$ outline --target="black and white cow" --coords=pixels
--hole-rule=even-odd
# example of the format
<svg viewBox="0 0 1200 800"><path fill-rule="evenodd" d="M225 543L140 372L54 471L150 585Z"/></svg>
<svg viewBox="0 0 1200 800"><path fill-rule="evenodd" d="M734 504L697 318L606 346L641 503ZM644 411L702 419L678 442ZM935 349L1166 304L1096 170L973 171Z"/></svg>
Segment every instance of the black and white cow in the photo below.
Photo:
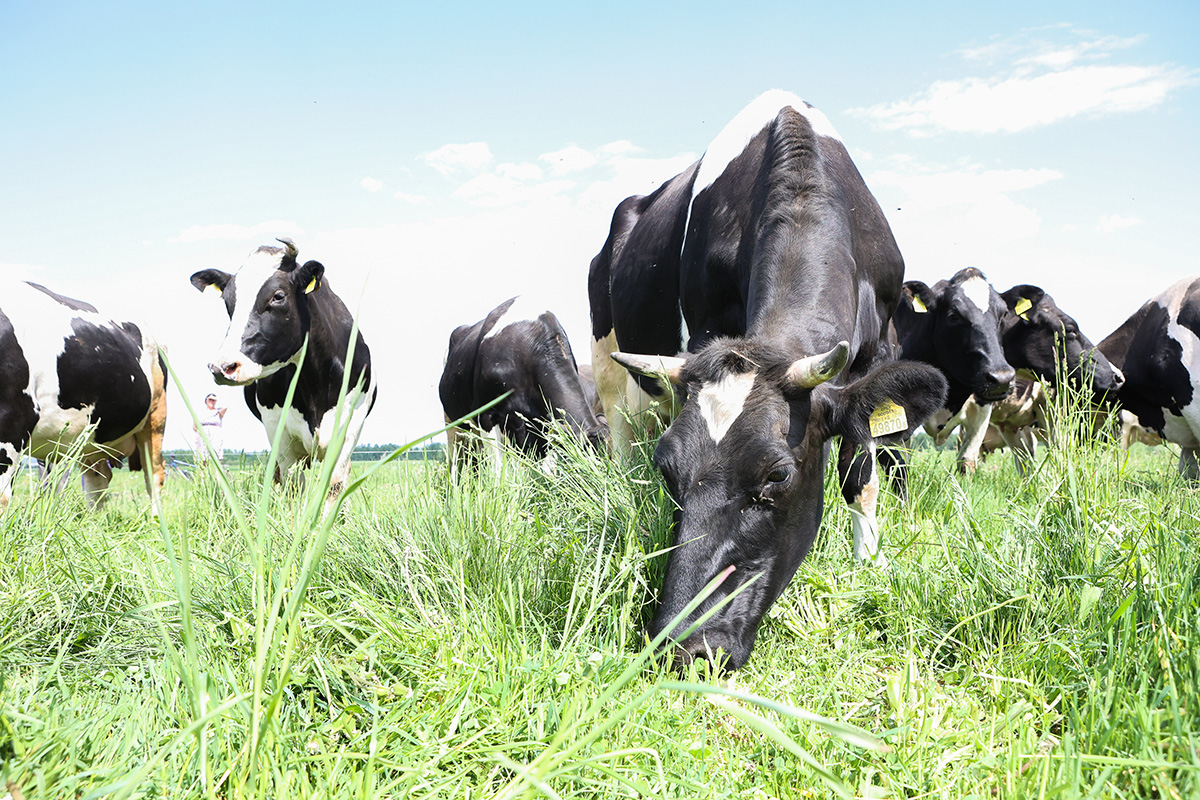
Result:
<svg viewBox="0 0 1200 800"><path fill-rule="evenodd" d="M337 405L347 368L353 324L352 315L324 278L325 267L317 261L297 262L298 248L289 239L279 239L283 247L263 246L254 251L236 274L208 268L191 275L191 282L200 292L212 288L221 295L231 320L224 342L208 365L217 384L244 386L247 406L263 423L270 441L282 419L286 429L277 458L276 481L282 481L292 466L327 457L339 415ZM341 490L349 476L351 454L378 391L371 370L369 349L359 331L349 366L349 405L341 410L340 424L347 430L332 476L330 497ZM286 395L298 367L301 371L291 406L285 408ZM302 365L299 357L306 337L309 343Z"/></svg>
<svg viewBox="0 0 1200 800"><path fill-rule="evenodd" d="M1064 381L1076 391L1086 391L1096 406L1102 406L1123 380L1123 376L1081 331L1075 319L1061 309L1050 295L1036 285L1020 284L1001 294L1006 310L1001 319L1001 341L1005 359L1019 374L1006 398L992 403L987 435L981 443L981 451L987 452L1001 442L1013 451L1018 470L1025 473L1035 454L1037 438L1047 438L1049 396ZM965 402L956 415L943 424L935 439L940 444L956 426L976 416L974 409L981 405L973 395Z"/></svg>
<svg viewBox="0 0 1200 800"><path fill-rule="evenodd" d="M109 319L90 304L64 297L34 283L4 281L0 301L0 506L7 506L12 494L12 482L23 452L45 462L55 462L77 451L89 506L100 504L111 479L110 462L129 457L131 469L142 469L153 512L157 515L164 473L161 449L166 420L165 370L156 342L133 322Z"/></svg>
<svg viewBox="0 0 1200 800"><path fill-rule="evenodd" d="M892 319L899 344L901 357L924 362L938 368L946 377L949 387L943 418L959 411L973 395L975 400L968 408L958 453L958 465L963 471L972 472L976 469L980 446L986 432L993 404L1007 396L1015 377L1015 370L1006 360L1001 340L1000 325L1007 308L1004 301L978 269L971 267L960 270L948 280L939 281L932 288L917 280L904 282L903 297Z"/></svg>
<svg viewBox="0 0 1200 800"><path fill-rule="evenodd" d="M1181 447L1179 470L1188 479L1200 479L1200 465L1197 458L1200 447L1200 276L1191 276L1178 281L1156 297L1148 301L1097 346L1124 375L1124 382L1116 392L1122 408L1131 413L1140 426Z"/></svg>
<svg viewBox="0 0 1200 800"><path fill-rule="evenodd" d="M545 426L553 420L594 444L607 439L607 428L597 421L584 388L566 333L553 312L527 307L514 296L491 311L482 321L456 328L452 333L438 391L448 423L460 418L511 390L507 397L475 418L474 423L494 442L504 439L527 454L540 458L548 453ZM450 458L459 457L461 431L452 428L448 433Z"/></svg>
<svg viewBox="0 0 1200 800"><path fill-rule="evenodd" d="M875 509L879 482L874 460L875 443L906 435L942 404L946 383L936 369L914 363L893 363L885 329L900 294L904 263L882 213L826 117L792 94L776 91L761 96L724 128L699 161L646 197L630 197L616 208L607 242L591 264L589 282L597 385L614 437L633 435L623 416L660 400L660 412L678 407L678 414L658 442L655 458L679 507L676 531L650 633L657 636L716 575L729 575L712 596L671 633L677 664L723 652L727 669L745 664L766 611L783 591L811 546L822 518L824 467L831 437L841 436L839 472L854 523L854 553L881 564ZM682 642L676 639L699 615L740 588L735 598ZM631 371L629 376L611 368L610 355Z"/></svg>

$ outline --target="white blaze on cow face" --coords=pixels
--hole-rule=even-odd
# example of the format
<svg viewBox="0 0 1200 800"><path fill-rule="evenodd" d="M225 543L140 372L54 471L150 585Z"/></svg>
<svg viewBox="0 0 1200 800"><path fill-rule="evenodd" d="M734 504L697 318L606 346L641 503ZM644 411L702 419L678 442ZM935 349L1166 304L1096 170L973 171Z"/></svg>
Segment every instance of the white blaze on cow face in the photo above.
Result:
<svg viewBox="0 0 1200 800"><path fill-rule="evenodd" d="M991 296L991 285L983 278L975 276L968 279L961 284L961 290L966 297L983 312L987 312L989 309Z"/></svg>
<svg viewBox="0 0 1200 800"><path fill-rule="evenodd" d="M255 301L263 285L274 276L282 260L283 254L281 250L275 254L259 251L252 253L249 259L231 279L235 302L226 336L215 357L209 365L214 375L221 374L226 382L236 385L244 385L274 373L287 365L287 361L261 365L242 351L243 340L255 308Z"/></svg>
<svg viewBox="0 0 1200 800"><path fill-rule="evenodd" d="M747 398L753 387L757 372L748 372L728 375L716 382L704 384L698 395L698 406L713 441L719 443L742 412Z"/></svg>

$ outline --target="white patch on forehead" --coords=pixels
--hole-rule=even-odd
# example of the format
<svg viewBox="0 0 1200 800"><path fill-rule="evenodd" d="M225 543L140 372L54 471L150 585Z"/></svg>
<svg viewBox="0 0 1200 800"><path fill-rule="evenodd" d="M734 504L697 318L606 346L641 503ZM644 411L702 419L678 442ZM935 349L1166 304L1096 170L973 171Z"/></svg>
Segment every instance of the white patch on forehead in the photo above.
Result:
<svg viewBox="0 0 1200 800"><path fill-rule="evenodd" d="M701 415L705 421L713 441L719 443L742 412L745 401L753 387L757 372L749 372L729 375L716 382L704 384L698 395L698 403Z"/></svg>
<svg viewBox="0 0 1200 800"><path fill-rule="evenodd" d="M537 319L541 314L546 313L547 309L519 295L505 313L498 319L493 327L485 334L484 339L494 336L513 323L517 322Z"/></svg>
<svg viewBox="0 0 1200 800"><path fill-rule="evenodd" d="M247 261L233 276L234 296L235 302L224 346L220 349L224 352L227 346L236 350L240 348L241 338L247 327L258 293L265 282L275 274L282 260L282 252L275 254L257 251L252 253Z"/></svg>
<svg viewBox="0 0 1200 800"><path fill-rule="evenodd" d="M983 278L979 277L972 277L962 283L960 287L963 294L983 312L987 312L990 304L991 290L990 284Z"/></svg>

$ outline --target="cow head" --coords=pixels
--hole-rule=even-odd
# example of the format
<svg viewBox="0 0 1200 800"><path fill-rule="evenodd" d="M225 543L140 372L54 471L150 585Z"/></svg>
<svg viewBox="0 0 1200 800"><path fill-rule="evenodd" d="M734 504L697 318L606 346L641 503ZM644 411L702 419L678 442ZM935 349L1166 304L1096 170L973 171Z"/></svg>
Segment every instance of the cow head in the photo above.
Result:
<svg viewBox="0 0 1200 800"><path fill-rule="evenodd" d="M210 268L191 275L191 283L200 291L213 290L220 293L231 321L225 340L209 366L216 382L225 385L245 385L272 374L296 360L309 328L310 317L307 295L319 290L323 282L324 266L315 260L298 265L296 247L289 239L279 239L283 247L262 246L253 252L245 263L234 275Z"/></svg>
<svg viewBox="0 0 1200 800"><path fill-rule="evenodd" d="M950 380L966 387L983 403L995 402L1007 395L1015 376L1015 369L1006 361L1000 337L1000 322L1007 309L1004 301L978 269L965 267L947 281L940 281L931 288L920 281L908 281L903 284L902 300L896 312L896 326L906 358L916 358L938 365Z"/></svg>
<svg viewBox="0 0 1200 800"><path fill-rule="evenodd" d="M872 442L869 417L889 400L905 409L906 427L892 437L907 435L944 402L946 380L931 366L906 362L890 363L847 385L835 387L827 383L841 372L848 360L849 348L844 341L828 352L793 360L775 347L748 339L717 339L687 360L614 354L614 358L640 374L673 378L681 398L681 412L660 439L654 457L678 506L674 549L670 552L651 632L656 637L714 577L734 568L716 592L670 633L677 664L697 658L723 658L725 668L736 669L747 661L763 616L788 584L817 534L823 510L823 481L828 439L839 435L866 447ZM733 600L688 637L680 639L687 627L719 601L741 588Z"/></svg>
<svg viewBox="0 0 1200 800"><path fill-rule="evenodd" d="M1026 369L1054 385L1061 367L1065 366L1069 382L1077 389L1082 389L1087 380L1093 394L1099 397L1117 389L1123 382L1123 376L1081 332L1076 321L1057 306L1052 297L1035 285L1018 285L1001 294L1008 310L1001 325L1003 347L1006 358L1016 369Z"/></svg>

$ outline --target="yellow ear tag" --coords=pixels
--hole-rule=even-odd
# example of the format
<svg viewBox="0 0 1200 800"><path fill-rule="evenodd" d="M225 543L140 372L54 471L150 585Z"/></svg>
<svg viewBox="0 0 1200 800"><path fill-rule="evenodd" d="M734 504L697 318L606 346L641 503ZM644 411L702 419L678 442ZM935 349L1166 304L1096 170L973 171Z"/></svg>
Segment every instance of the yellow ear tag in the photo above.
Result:
<svg viewBox="0 0 1200 800"><path fill-rule="evenodd" d="M912 305L914 310L918 313L927 313L928 309L917 295L912 295Z"/></svg>
<svg viewBox="0 0 1200 800"><path fill-rule="evenodd" d="M309 294L318 288L318 280L314 277L307 286L304 292L305 294Z"/></svg>
<svg viewBox="0 0 1200 800"><path fill-rule="evenodd" d="M907 430L908 424L905 409L890 399L886 399L877 406L869 417L869 425L871 436L875 438Z"/></svg>
<svg viewBox="0 0 1200 800"><path fill-rule="evenodd" d="M1021 298L1015 305L1013 311L1019 316L1027 321L1029 320L1026 314L1032 307L1032 302L1026 298Z"/></svg>

